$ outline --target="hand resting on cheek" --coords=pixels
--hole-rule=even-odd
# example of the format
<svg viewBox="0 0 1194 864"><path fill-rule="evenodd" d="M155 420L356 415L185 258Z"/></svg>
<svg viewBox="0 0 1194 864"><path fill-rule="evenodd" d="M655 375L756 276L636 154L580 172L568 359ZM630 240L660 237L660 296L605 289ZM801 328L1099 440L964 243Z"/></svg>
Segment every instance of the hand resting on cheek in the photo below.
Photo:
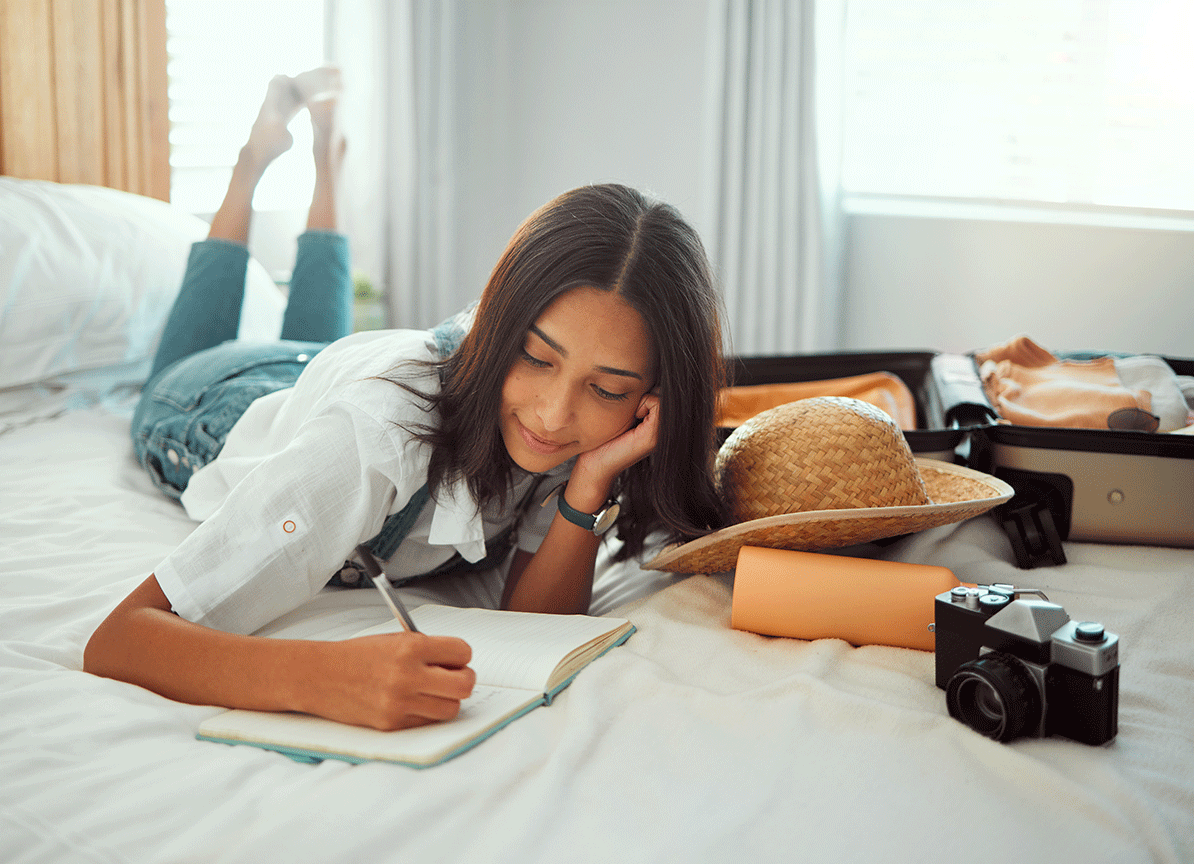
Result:
<svg viewBox="0 0 1194 864"><path fill-rule="evenodd" d="M657 444L659 428L659 396L648 394L643 396L637 409L626 429L607 442L580 455L577 462L576 471L614 477L650 454Z"/></svg>

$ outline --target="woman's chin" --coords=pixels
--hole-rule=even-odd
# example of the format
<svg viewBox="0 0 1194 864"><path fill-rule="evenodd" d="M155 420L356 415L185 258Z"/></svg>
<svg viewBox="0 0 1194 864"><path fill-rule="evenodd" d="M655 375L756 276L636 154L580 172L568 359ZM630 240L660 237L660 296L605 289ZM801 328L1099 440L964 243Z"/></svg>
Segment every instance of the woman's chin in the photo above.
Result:
<svg viewBox="0 0 1194 864"><path fill-rule="evenodd" d="M566 455L560 455L548 456L530 453L518 454L520 455L509 454L512 462L527 473L536 474L546 473L564 463L570 457Z"/></svg>

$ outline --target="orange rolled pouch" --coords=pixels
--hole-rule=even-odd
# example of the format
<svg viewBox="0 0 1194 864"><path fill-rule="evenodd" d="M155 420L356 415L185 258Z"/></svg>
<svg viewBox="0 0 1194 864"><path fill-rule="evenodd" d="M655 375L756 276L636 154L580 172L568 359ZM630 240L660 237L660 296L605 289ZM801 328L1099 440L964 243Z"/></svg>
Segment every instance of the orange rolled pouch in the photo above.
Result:
<svg viewBox="0 0 1194 864"><path fill-rule="evenodd" d="M844 640L854 645L883 645L934 651L934 597L961 584L949 568L788 550L743 546L739 553L733 587L731 627L766 635L811 640L827 638Z"/></svg>

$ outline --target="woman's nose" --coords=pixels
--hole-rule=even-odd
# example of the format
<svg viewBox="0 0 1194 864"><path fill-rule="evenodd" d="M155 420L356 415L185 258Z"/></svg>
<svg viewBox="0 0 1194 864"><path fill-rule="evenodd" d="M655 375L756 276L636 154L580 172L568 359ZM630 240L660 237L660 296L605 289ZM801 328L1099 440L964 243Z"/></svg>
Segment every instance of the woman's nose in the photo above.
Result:
<svg viewBox="0 0 1194 864"><path fill-rule="evenodd" d="M571 388L561 382L547 387L541 394L538 406L539 419L543 425L544 431L551 432L565 428L571 421L573 413Z"/></svg>

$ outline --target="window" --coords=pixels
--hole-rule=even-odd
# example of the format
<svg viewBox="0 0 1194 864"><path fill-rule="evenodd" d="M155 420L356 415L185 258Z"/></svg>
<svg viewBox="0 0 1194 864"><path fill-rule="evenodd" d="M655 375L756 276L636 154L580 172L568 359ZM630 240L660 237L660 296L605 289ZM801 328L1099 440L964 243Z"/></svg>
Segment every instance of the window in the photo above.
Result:
<svg viewBox="0 0 1194 864"><path fill-rule="evenodd" d="M239 152L265 93L269 80L277 73L293 74L322 64L325 56L325 0L166 0L172 202L195 213L210 214L218 208ZM291 128L296 144L276 162L260 184L254 202L258 210L306 210L315 178L310 155L310 127L301 114Z"/></svg>
<svg viewBox="0 0 1194 864"><path fill-rule="evenodd" d="M1122 207L1194 210L1194 61L1194 3L1184 0L939 0L847 0L843 182L847 193L1112 205Z"/></svg>

